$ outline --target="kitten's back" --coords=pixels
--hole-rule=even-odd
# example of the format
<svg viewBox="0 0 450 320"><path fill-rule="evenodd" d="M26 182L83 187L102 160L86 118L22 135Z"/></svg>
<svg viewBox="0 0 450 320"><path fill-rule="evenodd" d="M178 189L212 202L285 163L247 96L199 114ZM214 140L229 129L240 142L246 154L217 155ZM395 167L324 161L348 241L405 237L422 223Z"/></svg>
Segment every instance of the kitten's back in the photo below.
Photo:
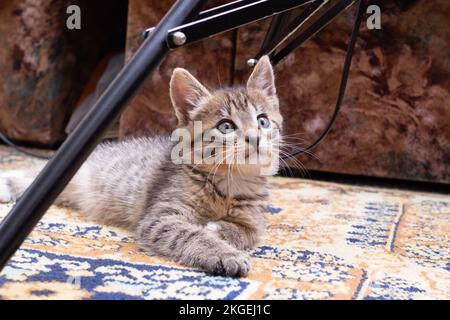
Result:
<svg viewBox="0 0 450 320"><path fill-rule="evenodd" d="M125 227L134 227L140 215L136 214L145 210L147 190L152 187L156 174L164 165L170 151L171 143L168 137L147 138L132 138L117 142L109 142L99 145L86 161L67 187L60 198L61 202L80 209L92 218L104 222Z"/></svg>

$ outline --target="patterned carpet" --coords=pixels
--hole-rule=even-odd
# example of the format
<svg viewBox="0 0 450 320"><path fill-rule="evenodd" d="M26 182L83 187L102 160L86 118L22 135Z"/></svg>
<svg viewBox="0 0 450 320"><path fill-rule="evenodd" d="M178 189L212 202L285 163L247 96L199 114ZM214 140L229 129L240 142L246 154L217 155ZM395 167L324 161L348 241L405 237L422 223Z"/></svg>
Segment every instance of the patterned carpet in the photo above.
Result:
<svg viewBox="0 0 450 320"><path fill-rule="evenodd" d="M299 179L273 178L272 206L268 210L269 229L263 243L251 252L252 269L248 277L240 279L209 276L201 272L185 268L158 257L145 254L137 249L131 235L123 230L99 225L85 220L80 213L57 207L51 209L0 275L0 298L5 299L429 299L450 299L450 200L449 196L426 193L419 193L307 181ZM0 171L33 165L36 161L22 156L4 147L0 147ZM4 217L12 205L0 205L0 217Z"/></svg>

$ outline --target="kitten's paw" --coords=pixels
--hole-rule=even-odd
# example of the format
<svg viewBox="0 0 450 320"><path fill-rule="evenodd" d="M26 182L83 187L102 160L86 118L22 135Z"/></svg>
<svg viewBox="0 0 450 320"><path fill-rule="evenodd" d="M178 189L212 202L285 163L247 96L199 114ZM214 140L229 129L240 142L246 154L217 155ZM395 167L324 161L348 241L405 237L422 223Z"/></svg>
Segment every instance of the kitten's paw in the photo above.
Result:
<svg viewBox="0 0 450 320"><path fill-rule="evenodd" d="M236 277L243 277L247 275L250 270L250 261L248 257L245 253L238 251L234 251L236 252L222 253L217 256L212 256L209 267L209 271L217 275Z"/></svg>
<svg viewBox="0 0 450 320"><path fill-rule="evenodd" d="M0 203L6 203L11 202L15 199L13 199L13 194L12 194L8 179L6 178L1 178L0 176Z"/></svg>

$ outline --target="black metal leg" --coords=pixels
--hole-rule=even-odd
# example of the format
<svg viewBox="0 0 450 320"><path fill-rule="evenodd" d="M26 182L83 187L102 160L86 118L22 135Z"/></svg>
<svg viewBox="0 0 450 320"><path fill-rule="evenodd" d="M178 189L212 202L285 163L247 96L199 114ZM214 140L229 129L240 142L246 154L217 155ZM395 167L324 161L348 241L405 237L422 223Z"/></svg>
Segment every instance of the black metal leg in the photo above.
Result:
<svg viewBox="0 0 450 320"><path fill-rule="evenodd" d="M279 14L273 17L270 25L267 32L260 49L259 54L255 55L255 59L260 59L265 53L271 56L276 43L279 43L280 33L282 33L289 22L290 21L290 17L292 13L291 11L287 11Z"/></svg>
<svg viewBox="0 0 450 320"><path fill-rule="evenodd" d="M339 0L334 6L329 9L299 35L273 56L272 62L274 65L281 61L282 59L296 48L309 39L325 27L332 21L342 12L358 0Z"/></svg>
<svg viewBox="0 0 450 320"><path fill-rule="evenodd" d="M263 43L259 52L254 59L258 59L265 54L269 54L272 59L275 54L275 50L281 45L302 26L304 22L308 20L312 15L326 3L324 0L316 0L305 7L299 15L292 19L290 19L291 11L284 12L274 17Z"/></svg>
<svg viewBox="0 0 450 320"><path fill-rule="evenodd" d="M199 15L199 19L179 26L169 31L168 43L170 48L174 49L194 42L199 41L211 36L222 33L259 20L287 11L304 6L319 0L238 0L230 4L204 11ZM178 43L174 40L172 35L182 33L185 37L185 41Z"/></svg>
<svg viewBox="0 0 450 320"><path fill-rule="evenodd" d="M199 12L201 6L206 0L178 0L134 56L100 98L93 109L68 138L55 155L5 218L0 225L0 269L2 269L57 197L95 147L108 127L119 115L128 101L147 77L158 65L168 52L166 40L169 30L184 23L188 17Z"/></svg>

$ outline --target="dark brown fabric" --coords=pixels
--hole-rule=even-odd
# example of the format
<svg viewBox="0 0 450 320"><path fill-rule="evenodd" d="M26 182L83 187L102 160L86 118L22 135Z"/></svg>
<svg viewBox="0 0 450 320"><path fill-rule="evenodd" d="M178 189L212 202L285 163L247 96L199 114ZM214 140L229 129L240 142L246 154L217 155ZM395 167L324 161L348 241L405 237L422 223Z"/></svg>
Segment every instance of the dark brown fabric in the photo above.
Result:
<svg viewBox="0 0 450 320"><path fill-rule="evenodd" d="M114 1L114 3L84 0L0 0L0 131L6 133L11 139L49 145L62 141L65 137L64 128L72 110L90 74L102 56L122 41L122 47L125 42L125 32L120 33L120 14L125 23L127 7L125 1ZM67 7L72 4L80 5L81 11L81 30L70 30L66 29Z"/></svg>

